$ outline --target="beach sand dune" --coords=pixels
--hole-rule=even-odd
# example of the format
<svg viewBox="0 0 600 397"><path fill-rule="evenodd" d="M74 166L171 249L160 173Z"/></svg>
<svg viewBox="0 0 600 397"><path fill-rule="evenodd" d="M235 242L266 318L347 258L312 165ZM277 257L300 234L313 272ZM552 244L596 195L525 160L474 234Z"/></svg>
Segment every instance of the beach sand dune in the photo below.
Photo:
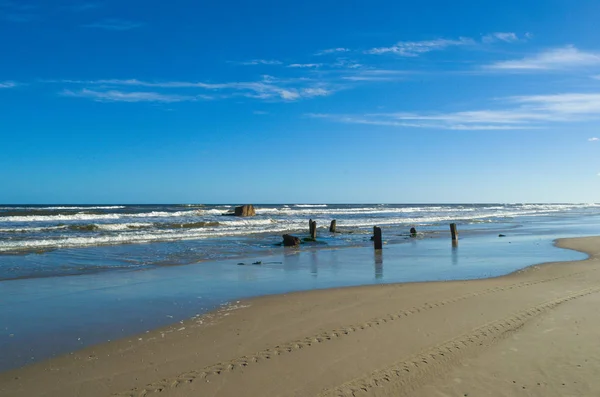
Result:
<svg viewBox="0 0 600 397"><path fill-rule="evenodd" d="M345 288L263 297L241 302L216 312L135 337L92 347L69 355L0 374L0 395L15 396L327 396L600 396L600 237L561 240L558 245L590 253L589 260L539 265L499 278L457 282L418 283Z"/></svg>

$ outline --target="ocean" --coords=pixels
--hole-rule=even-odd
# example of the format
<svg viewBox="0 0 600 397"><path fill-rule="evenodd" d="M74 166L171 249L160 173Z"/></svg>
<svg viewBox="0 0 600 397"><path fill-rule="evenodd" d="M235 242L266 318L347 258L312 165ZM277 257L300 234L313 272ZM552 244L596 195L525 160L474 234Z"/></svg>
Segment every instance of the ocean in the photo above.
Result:
<svg viewBox="0 0 600 397"><path fill-rule="evenodd" d="M455 280L500 276L537 263L584 259L584 254L553 247L553 239L600 234L600 206L596 204L502 204L368 205L288 204L284 205L256 205L256 217L240 218L223 215L233 209L233 205L105 205L0 206L0 352L0 372L96 344L130 336L196 316L248 297L314 289L386 283ZM305 243L296 248L280 246L281 234L288 233L308 238L308 219L316 220L318 228L317 243ZM381 226L385 243L382 251L375 252L370 239L374 225ZM457 222L460 239L458 245L452 245L448 225ZM328 233L329 222L334 218L340 233ZM408 235L413 225L419 233L415 239Z"/></svg>
<svg viewBox="0 0 600 397"><path fill-rule="evenodd" d="M277 251L283 233L297 234L301 237L308 233L308 219L317 221L321 248L369 245L373 226L382 226L384 238L389 243L403 243L409 230L413 226L428 237L444 235L450 222L459 223L461 232L480 233L517 229L528 223L599 215L600 206L596 204L468 204L400 205L380 204L358 205L306 204L256 205L256 217L242 218L222 215L233 210L233 205L189 205L104 205L0 206L0 280L82 274L105 271L145 269L158 266L187 265L205 261L259 255ZM340 233L333 235L328 232L329 224L335 218Z"/></svg>

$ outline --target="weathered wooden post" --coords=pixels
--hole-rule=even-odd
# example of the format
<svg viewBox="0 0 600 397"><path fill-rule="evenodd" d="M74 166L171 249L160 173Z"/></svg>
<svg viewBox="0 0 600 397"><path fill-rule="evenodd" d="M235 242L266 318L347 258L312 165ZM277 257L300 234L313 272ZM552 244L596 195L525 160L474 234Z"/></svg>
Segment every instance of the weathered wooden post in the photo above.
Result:
<svg viewBox="0 0 600 397"><path fill-rule="evenodd" d="M310 234L310 235L312 239L316 239L317 233L317 228L316 221L312 221L311 225Z"/></svg>
<svg viewBox="0 0 600 397"><path fill-rule="evenodd" d="M374 245L374 249L377 250L381 250L382 248L382 237L381 228L376 226L375 225L373 229L374 233L374 239L373 237Z"/></svg>
<svg viewBox="0 0 600 397"><path fill-rule="evenodd" d="M329 230L331 233L335 233L336 231L336 220L332 220L330 226Z"/></svg>
<svg viewBox="0 0 600 397"><path fill-rule="evenodd" d="M454 242L458 242L458 233L457 228L455 223L451 223L450 225L450 229L453 243Z"/></svg>

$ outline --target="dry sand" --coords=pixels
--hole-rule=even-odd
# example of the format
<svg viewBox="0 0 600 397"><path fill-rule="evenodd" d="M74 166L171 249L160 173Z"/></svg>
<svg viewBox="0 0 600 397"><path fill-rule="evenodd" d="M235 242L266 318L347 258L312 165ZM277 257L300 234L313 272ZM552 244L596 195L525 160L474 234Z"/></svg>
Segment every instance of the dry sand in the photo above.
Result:
<svg viewBox="0 0 600 397"><path fill-rule="evenodd" d="M0 374L0 396L131 396L146 395L169 396L542 396L600 396L600 237L560 240L560 246L587 252L592 257L584 261L537 265L507 276L485 280L369 286L306 292L252 299L210 314L135 337L96 346L62 357Z"/></svg>

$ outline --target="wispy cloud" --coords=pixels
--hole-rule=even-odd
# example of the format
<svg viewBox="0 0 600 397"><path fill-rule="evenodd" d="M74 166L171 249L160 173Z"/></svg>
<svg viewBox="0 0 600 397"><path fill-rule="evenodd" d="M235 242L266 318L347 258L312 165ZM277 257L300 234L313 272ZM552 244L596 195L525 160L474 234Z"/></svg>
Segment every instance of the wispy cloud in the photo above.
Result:
<svg viewBox="0 0 600 397"><path fill-rule="evenodd" d="M207 91L220 93L216 99L238 96L256 99L293 101L303 99L331 95L336 89L321 82L308 79L278 79L271 76L263 76L262 80L247 82L237 82L215 83L178 81L156 82L143 81L135 79L110 79L86 81L74 80L46 81L46 83L59 83L102 87L104 91L88 90L80 97L92 97L98 93L113 92L117 94L123 92L119 90L107 91L119 87L137 87L171 89L198 89L204 91L193 97L201 97ZM186 95L179 95L173 98L190 98ZM81 93L84 90L75 92Z"/></svg>
<svg viewBox="0 0 600 397"><path fill-rule="evenodd" d="M283 62L276 60L255 59L254 60L239 62L238 63L242 65L281 65L284 63Z"/></svg>
<svg viewBox="0 0 600 397"><path fill-rule="evenodd" d="M493 33L487 34L482 37L482 41L485 43L504 42L510 43L515 42L521 41L520 40L516 33L510 32L495 32Z"/></svg>
<svg viewBox="0 0 600 397"><path fill-rule="evenodd" d="M388 126L460 130L517 130L547 128L553 123L574 122L592 120L600 118L600 94L580 93L568 93L564 94L505 97L502 102L511 105L503 109L492 109L474 110L446 113L414 113L410 112L370 113L356 115L322 114L312 114L308 116L328 119L336 122Z"/></svg>
<svg viewBox="0 0 600 397"><path fill-rule="evenodd" d="M91 24L83 25L83 27L91 28L95 28L114 31L123 31L130 30L142 27L143 25L142 23L125 20L117 19L105 19Z"/></svg>
<svg viewBox="0 0 600 397"><path fill-rule="evenodd" d="M338 53L348 52L352 51L350 49L341 47L336 47L338 48L333 48L320 51L314 54L318 56L323 55Z"/></svg>
<svg viewBox="0 0 600 397"><path fill-rule="evenodd" d="M293 68L318 68L323 66L323 64L321 63L307 63L305 64L296 63L292 64L289 64L288 67Z"/></svg>
<svg viewBox="0 0 600 397"><path fill-rule="evenodd" d="M562 115L600 115L600 93L562 93L564 94L546 95L516 96L508 98L510 100L519 103L541 112L545 112L549 114Z"/></svg>
<svg viewBox="0 0 600 397"><path fill-rule="evenodd" d="M342 77L343 80L354 81L363 81L367 82L370 81L374 82L381 81L391 81L406 80L407 76L413 73L409 71L399 70L371 69L363 70L356 73L346 75Z"/></svg>
<svg viewBox="0 0 600 397"><path fill-rule="evenodd" d="M7 88L13 88L17 86L17 83L12 81L3 81L5 82L0 82L0 89Z"/></svg>
<svg viewBox="0 0 600 397"><path fill-rule="evenodd" d="M201 98L198 96L180 95L156 93L157 92L127 92L114 90L106 91L101 91L85 89L75 91L71 90L65 90L60 93L64 96L86 98L101 102L155 102L170 103L188 101L195 101ZM207 99L207 97L203 97L202 99Z"/></svg>
<svg viewBox="0 0 600 397"><path fill-rule="evenodd" d="M335 62L329 65L333 68L354 69L360 69L364 67L364 65L356 61L345 58L337 58Z"/></svg>
<svg viewBox="0 0 600 397"><path fill-rule="evenodd" d="M564 47L552 49L530 56L517 60L501 61L486 66L486 68L507 71L526 71L555 70L591 66L600 64L600 54L592 52L581 51L573 46L568 46Z"/></svg>
<svg viewBox="0 0 600 397"><path fill-rule="evenodd" d="M254 113L252 114L259 115L266 115L271 114L267 111L261 111L257 110L252 112Z"/></svg>
<svg viewBox="0 0 600 397"><path fill-rule="evenodd" d="M589 138L588 141L593 142L595 142L600 141L600 138L596 137L591 137L593 138Z"/></svg>
<svg viewBox="0 0 600 397"><path fill-rule="evenodd" d="M445 49L449 47L458 46L466 46L475 44L474 40L469 38L462 37L457 40L441 39L422 41L401 41L390 47L381 47L369 49L364 53L377 55L390 53L401 56L410 57L415 57L428 52Z"/></svg>

